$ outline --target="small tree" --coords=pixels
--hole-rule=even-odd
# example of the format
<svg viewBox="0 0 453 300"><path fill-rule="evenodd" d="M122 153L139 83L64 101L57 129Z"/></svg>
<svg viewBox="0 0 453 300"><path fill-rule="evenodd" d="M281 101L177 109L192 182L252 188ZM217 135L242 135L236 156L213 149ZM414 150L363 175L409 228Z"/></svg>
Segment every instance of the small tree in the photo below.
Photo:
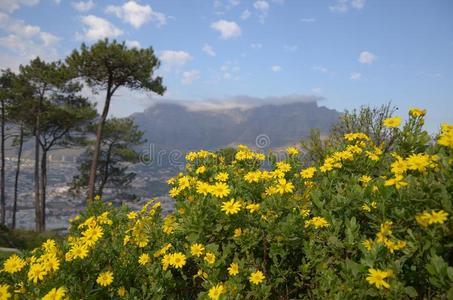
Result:
<svg viewBox="0 0 453 300"><path fill-rule="evenodd" d="M17 157L14 184L12 218L12 228L16 228L16 215L17 211L18 189L21 166L21 161L24 143L33 135L29 127L27 127L27 120L30 119L30 112L33 107L33 89L23 77L14 75L10 92L10 102L7 108L6 116L9 123L12 124L14 129L11 134L13 138L12 142L12 146L17 148Z"/></svg>
<svg viewBox="0 0 453 300"><path fill-rule="evenodd" d="M33 90L31 115L25 120L28 127L32 128L35 139L35 190L36 230L41 231L45 230L45 210L47 175L47 155L50 150L75 144L82 139L86 124L97 115L94 107L84 98L78 95L82 87L79 83L73 81L74 75L71 69L59 62L45 63L38 58L31 61L29 65L20 67L21 76Z"/></svg>
<svg viewBox="0 0 453 300"><path fill-rule="evenodd" d="M95 191L97 195L102 196L105 187L113 188L119 191L126 189L135 177L135 173L127 171L129 163L135 163L139 161L139 154L134 148L144 143L143 132L139 130L137 125L129 118L113 118L106 121L104 129L96 175ZM91 163L92 149L85 151L81 158L81 164L79 168L80 175L75 176L72 185L72 190L79 194L86 190L88 183L88 177Z"/></svg>
<svg viewBox="0 0 453 300"><path fill-rule="evenodd" d="M394 142L394 131L384 126L383 121L388 118L392 117L397 110L397 108L389 103L377 107L363 106L358 110L355 109L351 111L346 110L341 116L339 122L334 125L333 126L330 133L330 138L332 142L336 142L342 139L345 133L354 132L362 132L368 135L374 143L379 146L383 146L385 151L391 148Z"/></svg>
<svg viewBox="0 0 453 300"><path fill-rule="evenodd" d="M334 148L343 142L344 134L354 132L362 132L368 135L373 143L377 146L382 148L385 152L392 150L398 136L397 132L383 125L384 120L393 116L397 109L389 103L378 107L363 106L358 110L346 111L342 113L338 121L331 128L328 136L322 137L318 129L312 129L309 137L301 141L301 145L305 153L305 159L304 163L314 162L319 163L323 160L330 150L334 150Z"/></svg>
<svg viewBox="0 0 453 300"><path fill-rule="evenodd" d="M1 141L0 150L0 188L0 223L5 226L6 216L6 206L5 183L5 140L6 142L5 128L7 120L6 119L6 112L8 104L11 99L11 93L12 85L14 74L9 70L2 70L0 78L0 143Z"/></svg>
<svg viewBox="0 0 453 300"><path fill-rule="evenodd" d="M93 199L101 145L104 127L108 114L111 101L114 94L121 86L135 90L145 90L154 92L160 95L164 94L165 88L162 84L162 77L157 77L153 78L153 74L160 64L158 58L155 56L152 48L142 49L133 48L129 49L124 43L111 42L107 39L99 41L90 47L82 44L80 51L74 50L72 54L66 60L69 65L74 68L79 76L84 79L93 92L105 91L105 99L103 111L97 125L96 136L89 176L88 187L88 200Z"/></svg>

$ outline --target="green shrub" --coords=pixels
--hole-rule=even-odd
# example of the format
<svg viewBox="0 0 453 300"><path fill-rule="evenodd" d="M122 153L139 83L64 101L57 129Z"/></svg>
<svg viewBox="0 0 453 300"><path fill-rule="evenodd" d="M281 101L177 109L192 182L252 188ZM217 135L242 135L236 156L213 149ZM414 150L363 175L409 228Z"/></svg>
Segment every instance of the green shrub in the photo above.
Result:
<svg viewBox="0 0 453 300"><path fill-rule="evenodd" d="M5 261L0 276L0 288L22 298L33 299L46 296L61 300L65 295L72 299L295 299L444 299L453 297L453 217L453 125L444 125L435 143L431 143L422 129L424 110L411 110L409 121L400 129L400 118L384 119L383 123L395 137L394 152L384 152L365 133L346 133L341 144L328 148L324 160L307 168L303 167L297 148L289 147L284 161L271 160L271 169L261 168L266 157L243 146L234 151L234 160L226 159L221 154L204 151L188 153L186 171L169 180L170 194L176 201L175 213L161 218L159 203L150 202L137 212L131 212L126 207L116 208L96 199L82 214L71 222L68 238L60 244L50 240L21 258L14 256Z"/></svg>

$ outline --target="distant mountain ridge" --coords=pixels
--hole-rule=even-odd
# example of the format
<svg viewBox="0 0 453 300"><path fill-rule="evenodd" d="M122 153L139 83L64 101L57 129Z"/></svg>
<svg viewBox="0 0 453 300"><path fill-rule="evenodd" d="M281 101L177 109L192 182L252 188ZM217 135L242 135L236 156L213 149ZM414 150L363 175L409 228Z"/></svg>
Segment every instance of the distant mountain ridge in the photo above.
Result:
<svg viewBox="0 0 453 300"><path fill-rule="evenodd" d="M291 103L254 105L247 107L226 107L222 109L191 109L187 103L182 104L174 102L158 102L141 113L136 113L131 116L144 132L149 144L153 144L159 149L178 149L182 151L201 149L215 149L241 143L254 147L260 138L264 139L265 146L275 148L297 143L300 139L308 136L311 128L319 128L322 133L327 133L333 123L338 120L339 115L337 111L318 105L316 101L296 101Z"/></svg>

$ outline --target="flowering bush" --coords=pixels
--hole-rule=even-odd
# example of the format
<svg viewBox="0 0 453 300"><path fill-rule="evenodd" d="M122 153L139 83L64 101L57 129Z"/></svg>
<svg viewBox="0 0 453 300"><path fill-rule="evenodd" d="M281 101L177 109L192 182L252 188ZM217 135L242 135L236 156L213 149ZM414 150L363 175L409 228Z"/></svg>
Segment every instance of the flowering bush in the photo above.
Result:
<svg viewBox="0 0 453 300"><path fill-rule="evenodd" d="M343 143L331 149L323 161L310 166L302 165L298 148L287 148L286 159L279 161L273 156L266 157L240 145L230 160L220 154L207 151L192 152L187 155L187 171L167 181L172 187L170 194L176 201L175 213L161 218L160 204L151 201L139 211L130 211L125 207L115 208L99 200L92 202L83 213L72 221L66 240L61 244L49 239L40 247L21 257L14 255L5 260L0 275L0 298L85 299L119 298L134 299L288 299L303 298L326 299L360 299L367 298L400 299L408 298L453 299L453 202L453 126L444 124L434 143L422 128L425 111L413 108L409 114L409 119L400 130L401 120L397 117L383 122L395 132L394 150L384 151L364 133L354 132L345 135Z"/></svg>

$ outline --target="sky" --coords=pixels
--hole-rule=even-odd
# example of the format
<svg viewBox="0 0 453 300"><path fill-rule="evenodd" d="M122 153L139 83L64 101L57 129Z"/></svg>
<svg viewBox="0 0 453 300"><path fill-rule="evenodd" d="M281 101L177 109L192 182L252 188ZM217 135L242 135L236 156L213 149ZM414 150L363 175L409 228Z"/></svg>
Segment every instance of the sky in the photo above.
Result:
<svg viewBox="0 0 453 300"><path fill-rule="evenodd" d="M142 110L152 103L173 99L189 101L219 101L225 103L242 95L262 100L307 97L319 99L318 104L341 111L367 105L376 106L390 102L400 108L397 114L405 116L410 107L419 107L428 109L427 126L432 132L443 122L453 123L453 1L446 0L145 0L140 1L100 0L74 1L67 0L0 0L0 68L16 68L37 56L49 61L62 59L83 42L91 44L102 38L108 38L126 42L129 47L152 47L162 63L156 74L163 77L167 91L162 99L150 93L134 93L120 89L111 107L111 115L124 116Z"/></svg>

